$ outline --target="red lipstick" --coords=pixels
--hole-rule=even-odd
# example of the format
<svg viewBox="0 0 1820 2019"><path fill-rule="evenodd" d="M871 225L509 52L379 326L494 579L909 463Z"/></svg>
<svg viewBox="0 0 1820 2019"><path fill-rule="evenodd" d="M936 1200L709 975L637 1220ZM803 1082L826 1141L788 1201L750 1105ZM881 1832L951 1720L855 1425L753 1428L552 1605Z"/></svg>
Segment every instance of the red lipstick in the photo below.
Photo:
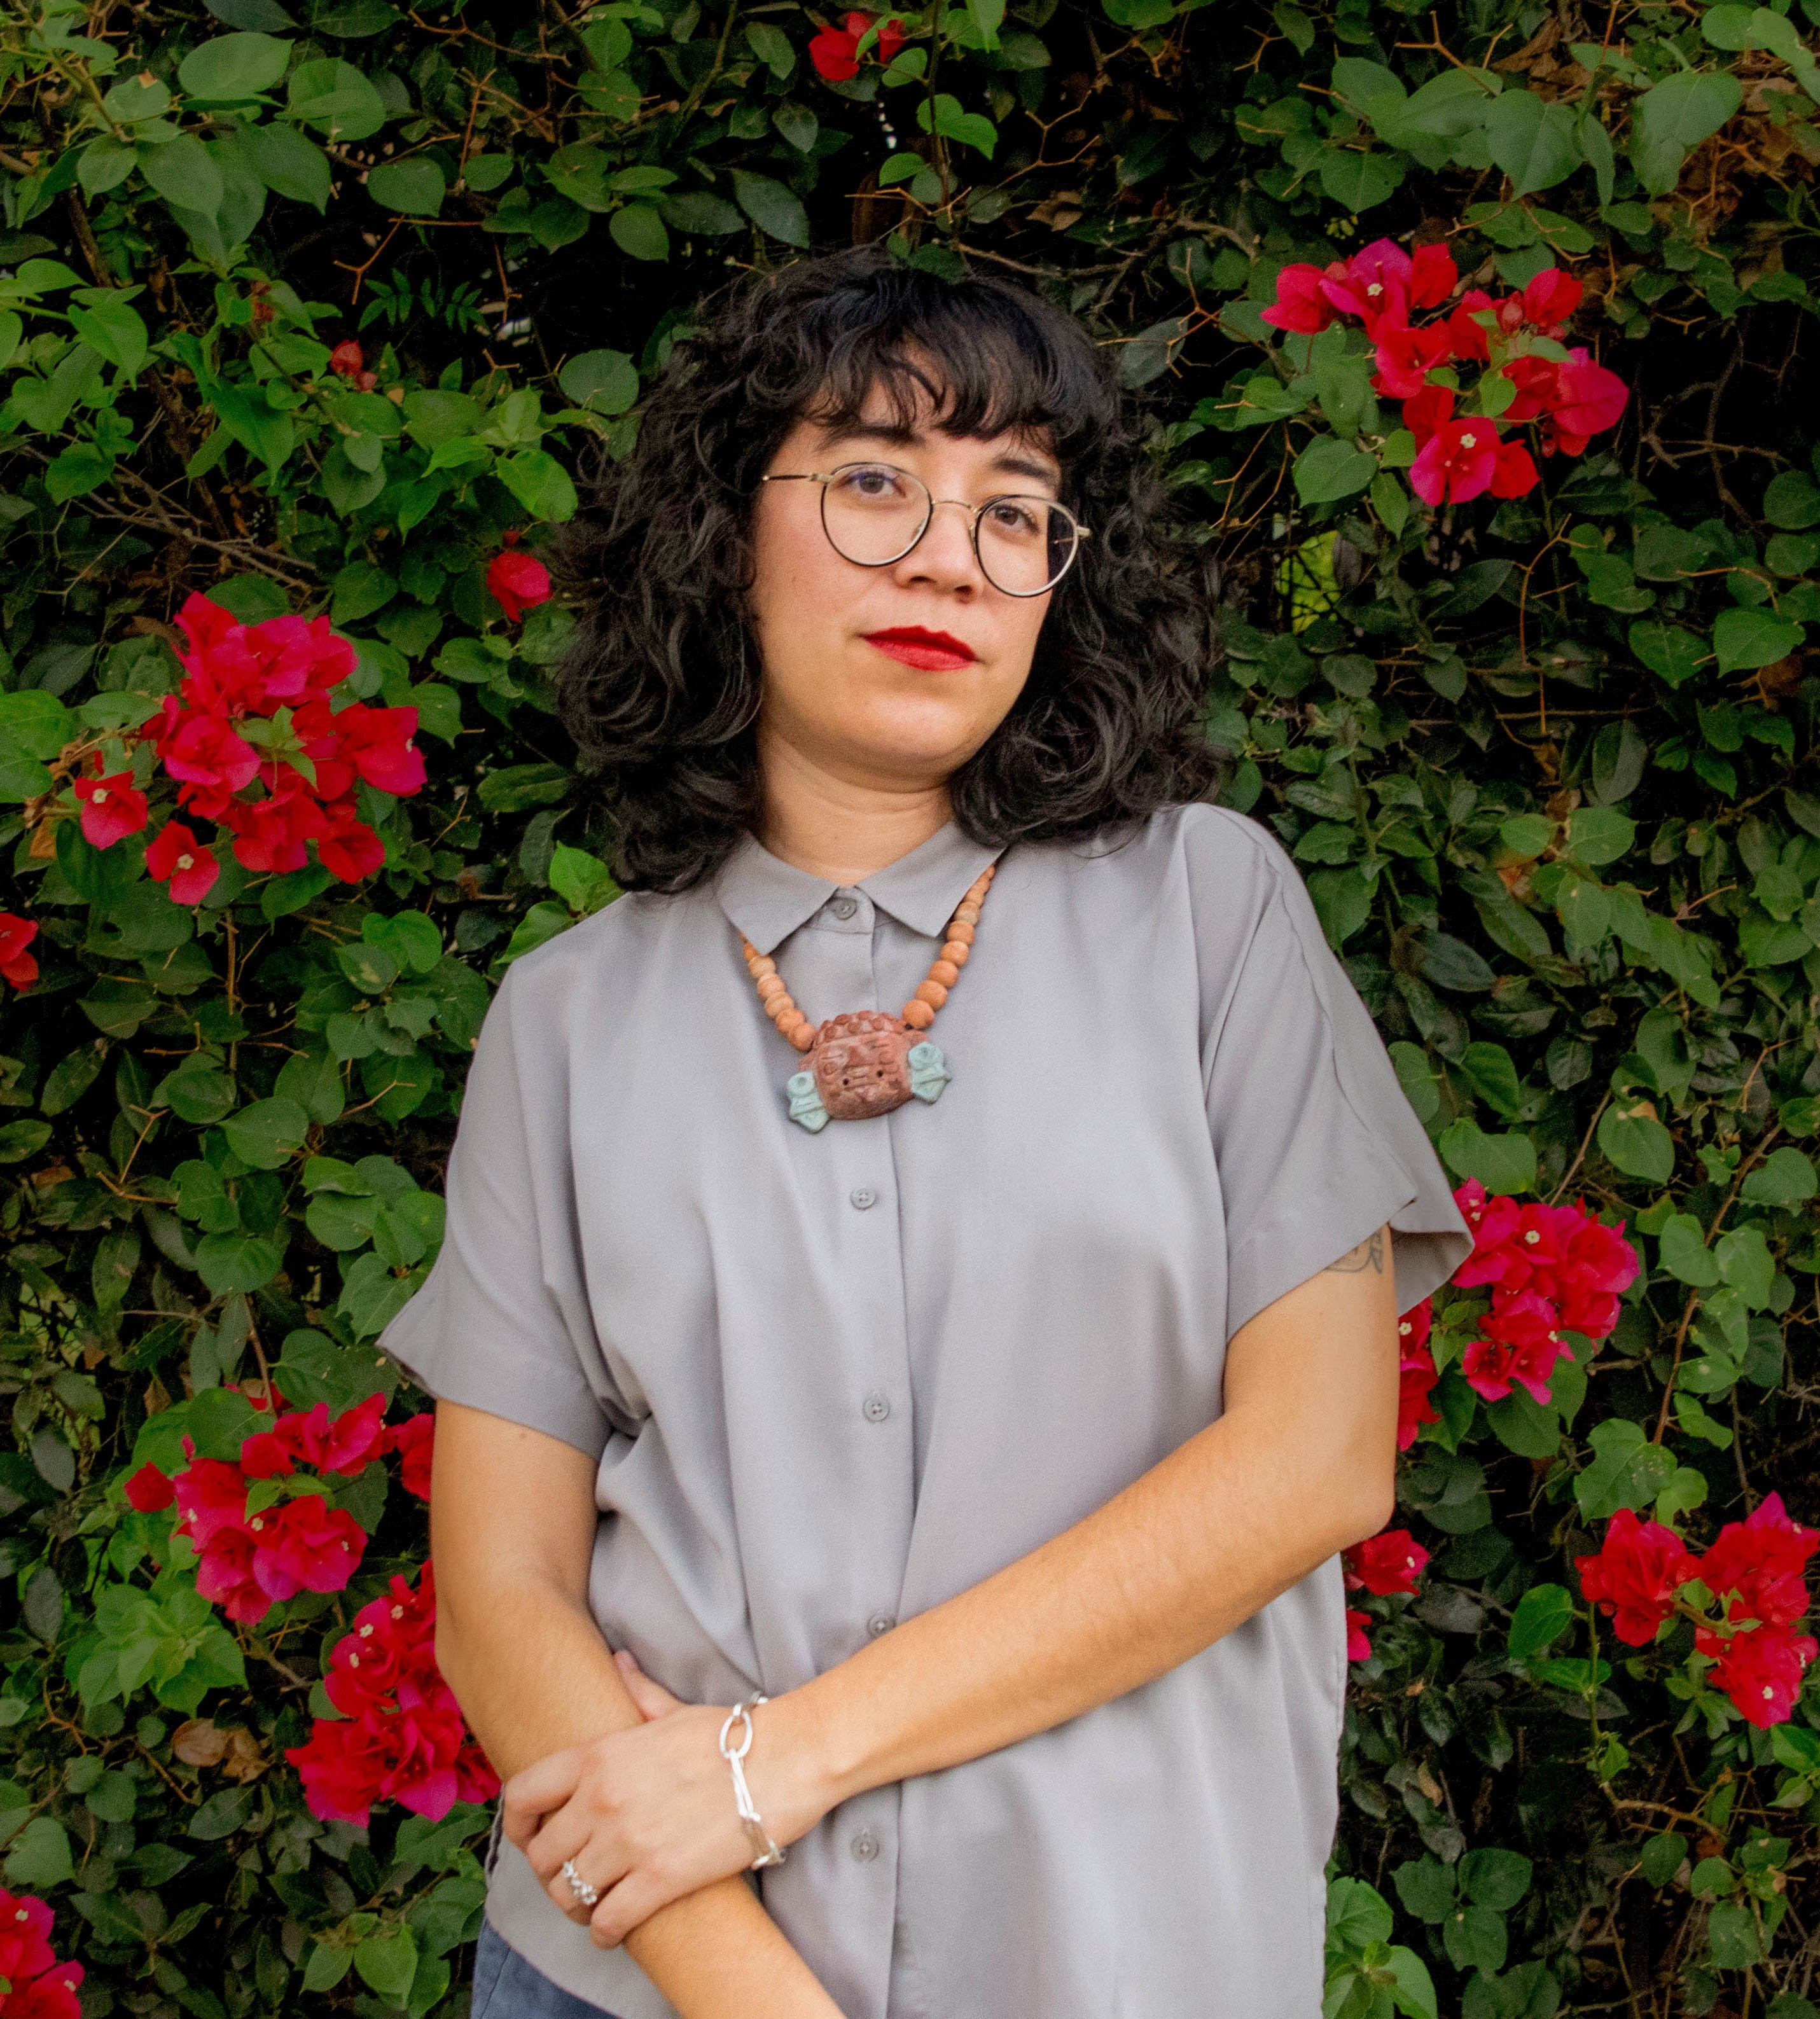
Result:
<svg viewBox="0 0 1820 2019"><path fill-rule="evenodd" d="M977 655L965 643L948 633L912 626L881 630L865 636L866 641L898 662L922 670L953 670L974 662Z"/></svg>

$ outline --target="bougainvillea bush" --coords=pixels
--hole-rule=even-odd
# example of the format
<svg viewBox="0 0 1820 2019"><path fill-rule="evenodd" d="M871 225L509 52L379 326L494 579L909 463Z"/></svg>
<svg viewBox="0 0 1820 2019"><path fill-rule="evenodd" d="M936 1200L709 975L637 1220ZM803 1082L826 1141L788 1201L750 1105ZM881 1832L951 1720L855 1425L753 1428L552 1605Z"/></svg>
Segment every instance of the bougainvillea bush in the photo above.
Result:
<svg viewBox="0 0 1820 2019"><path fill-rule="evenodd" d="M572 619L553 548L600 462L628 452L647 386L713 288L810 250L868 241L940 277L1013 274L1080 314L1132 390L1208 582L1206 735L1227 756L1223 796L1286 845L1457 1186L1476 1248L1452 1284L1404 1320L1398 1516L1346 1560L1352 1675L1330 1895L1329 2019L1550 2019L1557 2012L1812 2019L1820 2005L1820 1666L1815 1662L1820 826L1810 627L1820 625L1820 472L1814 368L1820 0L982 0L884 13L680 0L405 11L387 0L21 0L0 28L0 1366L13 1408L0 1461L0 2016L464 2013L494 1774L437 1670L425 1519L432 1419L373 1344L435 1259L443 1164L489 994L512 959L617 897L602 806L560 728L554 679Z"/></svg>

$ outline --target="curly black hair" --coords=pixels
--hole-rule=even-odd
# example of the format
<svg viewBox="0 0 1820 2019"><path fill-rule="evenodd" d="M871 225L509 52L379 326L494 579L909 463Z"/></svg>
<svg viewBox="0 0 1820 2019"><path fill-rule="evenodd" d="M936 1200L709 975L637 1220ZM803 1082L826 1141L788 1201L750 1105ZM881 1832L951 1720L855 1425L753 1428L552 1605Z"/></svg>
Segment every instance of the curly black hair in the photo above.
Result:
<svg viewBox="0 0 1820 2019"><path fill-rule="evenodd" d="M673 353L643 412L634 453L594 473L586 509L566 532L556 556L581 620L558 675L557 712L606 804L615 873L626 888L679 892L709 876L760 816L756 735L762 671L745 600L751 580L750 511L759 478L799 418L850 423L877 386L908 425L921 391L935 401L945 432L976 438L1021 430L1046 441L1063 466L1064 498L1093 531L1047 611L1030 678L1002 723L948 781L956 825L977 843L1081 837L1208 792L1219 763L1197 725L1206 688L1206 598L1194 555L1168 531L1164 491L1104 357L1076 320L1023 288L977 275L950 282L868 247L799 262L735 285Z"/></svg>

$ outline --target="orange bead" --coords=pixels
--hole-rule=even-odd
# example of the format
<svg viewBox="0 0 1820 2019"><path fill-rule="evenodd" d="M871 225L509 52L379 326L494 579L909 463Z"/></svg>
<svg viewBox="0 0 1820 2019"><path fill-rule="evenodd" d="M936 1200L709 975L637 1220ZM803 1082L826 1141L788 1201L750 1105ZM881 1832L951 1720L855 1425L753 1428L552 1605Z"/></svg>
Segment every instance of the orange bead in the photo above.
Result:
<svg viewBox="0 0 1820 2019"><path fill-rule="evenodd" d="M757 991L761 999L767 1002L788 992L785 984L779 976L774 974L760 978L757 984Z"/></svg>
<svg viewBox="0 0 1820 2019"><path fill-rule="evenodd" d="M948 990L938 981L926 980L915 991L915 999L929 1005L932 1010L938 1010L948 999Z"/></svg>
<svg viewBox="0 0 1820 2019"><path fill-rule="evenodd" d="M970 926L977 926L981 915L979 905L970 901L964 902L957 909L954 915L955 923Z"/></svg>
<svg viewBox="0 0 1820 2019"><path fill-rule="evenodd" d="M814 1027L805 1018L800 1017L783 1033L798 1052L807 1052L814 1043L815 1036Z"/></svg>
<svg viewBox="0 0 1820 2019"><path fill-rule="evenodd" d="M797 1006L786 991L782 991L764 1002L763 1007L767 1016L781 1025L787 1024L798 1013Z"/></svg>
<svg viewBox="0 0 1820 2019"><path fill-rule="evenodd" d="M970 946L973 943L976 935L973 925L956 921L952 922L948 930L948 937L950 943L958 942L964 946ZM944 957L954 958L947 948L944 946Z"/></svg>
<svg viewBox="0 0 1820 2019"><path fill-rule="evenodd" d="M769 957L760 957L749 962L749 967L755 980L761 981L767 977L775 974L777 971L775 962Z"/></svg>
<svg viewBox="0 0 1820 2019"><path fill-rule="evenodd" d="M934 1022L934 1010L926 1001L913 999L905 1005L902 1014L904 1022L917 1030L927 1030Z"/></svg>
<svg viewBox="0 0 1820 2019"><path fill-rule="evenodd" d="M944 959L938 959L930 967L928 980L951 988L959 979L959 964Z"/></svg>

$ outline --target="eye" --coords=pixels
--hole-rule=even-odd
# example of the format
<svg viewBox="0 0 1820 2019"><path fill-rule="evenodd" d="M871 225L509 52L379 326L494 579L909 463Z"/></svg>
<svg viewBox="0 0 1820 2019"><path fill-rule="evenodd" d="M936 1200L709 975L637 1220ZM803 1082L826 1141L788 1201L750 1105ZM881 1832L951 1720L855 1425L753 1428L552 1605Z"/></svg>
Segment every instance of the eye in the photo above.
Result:
<svg viewBox="0 0 1820 2019"><path fill-rule="evenodd" d="M841 496L856 502L896 503L907 497L908 487L901 473L889 466L860 466L842 473L833 488Z"/></svg>
<svg viewBox="0 0 1820 2019"><path fill-rule="evenodd" d="M1044 536L1049 513L1040 501L1009 496L992 501L982 517L986 530L1003 538L1021 541L1033 541Z"/></svg>

